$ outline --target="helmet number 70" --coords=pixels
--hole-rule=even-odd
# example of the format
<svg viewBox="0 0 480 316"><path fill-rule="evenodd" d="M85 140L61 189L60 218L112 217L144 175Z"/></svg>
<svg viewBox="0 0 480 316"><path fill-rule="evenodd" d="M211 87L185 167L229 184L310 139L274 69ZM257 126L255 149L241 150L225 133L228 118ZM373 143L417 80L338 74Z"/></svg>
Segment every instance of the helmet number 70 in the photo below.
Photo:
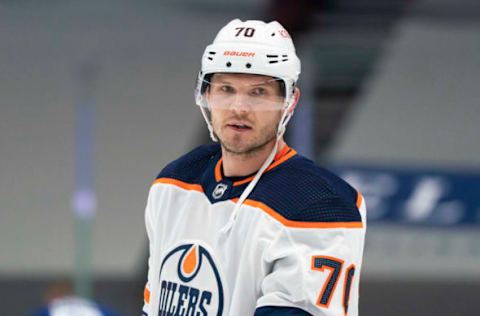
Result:
<svg viewBox="0 0 480 316"><path fill-rule="evenodd" d="M243 35L246 37L253 37L254 33L255 33L255 29L253 28L247 27L249 28L242 27L238 27L234 29L237 30L237 34L236 32L235 37L237 37L241 35L243 31Z"/></svg>

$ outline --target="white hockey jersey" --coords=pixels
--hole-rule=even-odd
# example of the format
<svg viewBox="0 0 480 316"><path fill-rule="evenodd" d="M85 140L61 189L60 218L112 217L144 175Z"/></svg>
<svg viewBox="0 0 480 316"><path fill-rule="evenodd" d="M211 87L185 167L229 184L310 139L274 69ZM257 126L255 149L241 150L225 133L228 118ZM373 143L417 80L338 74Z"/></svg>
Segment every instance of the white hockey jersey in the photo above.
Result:
<svg viewBox="0 0 480 316"><path fill-rule="evenodd" d="M222 175L221 150L219 144L200 147L169 164L159 175L150 189L145 216L149 241L148 280L145 290L145 303L142 315L154 316L161 315L310 315L358 315L358 291L366 225L366 211L362 196L344 181L287 147L282 150L262 176L238 213L233 224L229 227L229 221L237 199L253 177L227 178Z"/></svg>

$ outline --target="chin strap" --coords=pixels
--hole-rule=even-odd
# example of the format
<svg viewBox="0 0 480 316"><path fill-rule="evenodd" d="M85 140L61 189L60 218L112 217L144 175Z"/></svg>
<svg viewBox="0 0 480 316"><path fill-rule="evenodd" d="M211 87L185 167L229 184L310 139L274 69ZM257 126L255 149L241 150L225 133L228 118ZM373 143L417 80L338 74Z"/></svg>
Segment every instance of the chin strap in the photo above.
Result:
<svg viewBox="0 0 480 316"><path fill-rule="evenodd" d="M278 126L277 131L276 140L273 148L271 152L268 157L260 168L257 172L255 176L249 184L245 189L236 203L235 207L228 221L225 226L220 229L220 233L225 234L229 232L235 222L238 213L242 205L256 185L266 169L268 168L273 161L278 149L278 145L285 131L286 126L291 117L293 112L289 110L289 106L284 112Z"/></svg>
<svg viewBox="0 0 480 316"><path fill-rule="evenodd" d="M273 149L267 159L261 167L257 172L255 176L249 184L245 189L236 203L235 207L226 225L221 228L220 233L227 233L232 227L236 219L238 213L242 205L256 185L265 170L266 170L273 160L277 151L278 145L278 141L276 141Z"/></svg>
<svg viewBox="0 0 480 316"><path fill-rule="evenodd" d="M215 135L213 129L213 127L209 119L205 109L201 106L199 106L202 114L207 125L209 132L210 137L214 142L218 142L218 140Z"/></svg>

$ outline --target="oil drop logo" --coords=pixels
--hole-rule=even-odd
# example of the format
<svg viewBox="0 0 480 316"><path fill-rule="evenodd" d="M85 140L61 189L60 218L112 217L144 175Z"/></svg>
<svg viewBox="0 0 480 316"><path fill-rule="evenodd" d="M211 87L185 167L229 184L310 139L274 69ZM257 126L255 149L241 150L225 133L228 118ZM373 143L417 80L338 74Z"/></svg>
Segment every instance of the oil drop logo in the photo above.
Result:
<svg viewBox="0 0 480 316"><path fill-rule="evenodd" d="M217 264L215 262L213 257L206 247L196 243L187 243L176 246L164 256L160 270L160 283L159 316L168 315L222 315L224 308L224 288Z"/></svg>

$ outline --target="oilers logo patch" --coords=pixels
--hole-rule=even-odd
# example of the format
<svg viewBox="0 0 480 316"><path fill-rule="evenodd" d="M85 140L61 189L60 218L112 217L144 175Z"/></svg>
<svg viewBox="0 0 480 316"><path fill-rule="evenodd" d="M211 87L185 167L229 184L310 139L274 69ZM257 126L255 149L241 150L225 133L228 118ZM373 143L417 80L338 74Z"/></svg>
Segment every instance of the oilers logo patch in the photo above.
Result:
<svg viewBox="0 0 480 316"><path fill-rule="evenodd" d="M160 281L159 316L168 315L200 316L201 315L222 315L224 308L224 289L219 271L213 257L205 247L195 243L188 243L177 246L165 255L160 270Z"/></svg>

